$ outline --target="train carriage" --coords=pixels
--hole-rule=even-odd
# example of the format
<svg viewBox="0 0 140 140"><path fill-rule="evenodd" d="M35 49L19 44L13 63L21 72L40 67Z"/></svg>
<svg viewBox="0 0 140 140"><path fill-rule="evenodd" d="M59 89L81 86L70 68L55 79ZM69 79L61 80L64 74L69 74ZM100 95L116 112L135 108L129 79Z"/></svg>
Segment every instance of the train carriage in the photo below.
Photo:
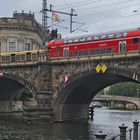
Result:
<svg viewBox="0 0 140 140"><path fill-rule="evenodd" d="M72 38L62 39L58 40L54 40L48 43L49 53L51 59L58 58L70 58L81 57L94 56L111 55L124 54L130 52L138 51L139 50L140 40L140 29L136 29L138 30L123 31L125 32L110 33L94 35L84 36Z"/></svg>
<svg viewBox="0 0 140 140"><path fill-rule="evenodd" d="M44 50L34 50L30 51L23 51L8 53L1 53L0 56L0 62L1 64L8 63L16 63L35 62L42 61L46 61L46 55Z"/></svg>

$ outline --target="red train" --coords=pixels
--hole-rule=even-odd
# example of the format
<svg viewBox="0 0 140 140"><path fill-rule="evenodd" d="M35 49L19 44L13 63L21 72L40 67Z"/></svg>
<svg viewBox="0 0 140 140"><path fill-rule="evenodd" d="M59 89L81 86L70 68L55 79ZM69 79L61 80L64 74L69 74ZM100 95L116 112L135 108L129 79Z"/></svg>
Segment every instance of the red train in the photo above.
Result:
<svg viewBox="0 0 140 140"><path fill-rule="evenodd" d="M50 41L48 44L50 58L65 58L70 57L68 58L79 57L96 56L109 55L118 54L132 52L138 51L140 48L140 29L134 29L136 30L122 31L114 33L99 34L95 35L90 35L71 38L62 39Z"/></svg>

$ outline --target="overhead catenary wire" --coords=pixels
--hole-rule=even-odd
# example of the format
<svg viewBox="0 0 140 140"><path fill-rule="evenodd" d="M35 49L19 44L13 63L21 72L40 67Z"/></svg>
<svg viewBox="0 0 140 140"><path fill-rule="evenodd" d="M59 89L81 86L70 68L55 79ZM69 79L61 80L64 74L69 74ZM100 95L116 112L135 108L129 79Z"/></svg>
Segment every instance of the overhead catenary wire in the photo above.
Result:
<svg viewBox="0 0 140 140"><path fill-rule="evenodd" d="M83 26L87 27L86 29L90 30L88 24L88 27L85 25L89 22L88 21L96 26L97 25L97 29L99 29L98 27L102 26L102 25L109 28L110 26L110 28L122 26L129 26L129 27L137 24L138 18L136 18L136 21L132 20L136 23L129 23L131 22L129 19L129 17L133 17L130 19L134 19L133 16L135 17L139 15L138 7L140 3L135 3L134 5L135 0L124 0L120 2L115 0L110 2L105 3L105 0L100 1L100 3L93 4L91 5L90 3L94 1L90 0L84 0L79 3L76 0L74 7L76 7L75 10L77 11L78 15L78 17L74 20L83 22L82 21L87 22L87 23ZM64 4L63 3L63 7L65 5L66 7L66 8L71 6L69 5L68 4L68 3ZM106 22L101 22L102 18L105 19L105 18L107 19ZM63 24L64 25L66 25L69 20L68 18ZM134 11L136 11L136 13L134 14L130 14L134 12ZM62 6L60 7L57 7L57 9L59 8L59 10ZM84 20L82 20L86 18L87 18L86 21ZM99 21L100 23L100 25L98 25ZM65 0L65 2L68 2L68 1ZM122 24L122 23L126 23L127 24ZM98 0L94 0L95 3L95 1L97 1ZM78 10L80 10L79 12L78 14ZM111 23L113 23L113 27ZM118 22L118 25L114 25L117 24ZM102 27L101 27L102 29L104 28ZM73 4L72 2L71 5ZM79 14L82 13L81 15ZM98 15L101 14L103 15ZM110 17L112 18L107 18ZM96 18L97 20L94 19ZM121 24L119 23L122 22ZM108 24L109 22L109 25L106 24ZM95 18L94 16L95 14ZM82 2L84 3L81 3ZM111 13L108 13L109 12ZM64 20L64 17L63 18ZM98 20L98 23L97 22ZM134 25L131 25L132 24Z"/></svg>
<svg viewBox="0 0 140 140"><path fill-rule="evenodd" d="M74 2L68 3L64 0L65 4L60 4L55 6L62 8L67 6L67 5L71 6L81 3L79 4L83 3L86 3L92 1L90 2L101 1L103 0L86 0Z"/></svg>
<svg viewBox="0 0 140 140"><path fill-rule="evenodd" d="M123 3L127 3L135 0L124 0L126 1L116 2L109 4L104 4L103 6L103 4L96 6L88 7L84 7L92 4L91 3L91 2L86 4L85 2L85 4L81 4L80 2L80 4L76 4L71 7L74 7L76 7L76 10L82 10L91 9L95 8L93 9L98 8L104 7L103 8L114 5L118 5ZM59 10L61 10L69 8L72 6L70 4L69 6L68 6L61 8L59 6ZM99 2L99 0L95 1L98 2ZM77 8L80 7L82 8ZM94 3L95 5L95 2ZM57 7L57 6L56 5L56 7Z"/></svg>
<svg viewBox="0 0 140 140"><path fill-rule="evenodd" d="M102 13L104 14L113 10L116 12L119 12L115 10L122 10L126 8L129 8L130 7L130 5L128 5L124 7L114 8L108 10L99 11L99 12L93 12L89 14L80 15L80 16L78 16L78 18L81 18L81 17L83 18L86 17L87 18L87 16L93 16L93 15L102 14ZM137 3L137 4L140 4L140 3ZM137 10L139 10L138 8ZM132 6L132 5L131 5Z"/></svg>

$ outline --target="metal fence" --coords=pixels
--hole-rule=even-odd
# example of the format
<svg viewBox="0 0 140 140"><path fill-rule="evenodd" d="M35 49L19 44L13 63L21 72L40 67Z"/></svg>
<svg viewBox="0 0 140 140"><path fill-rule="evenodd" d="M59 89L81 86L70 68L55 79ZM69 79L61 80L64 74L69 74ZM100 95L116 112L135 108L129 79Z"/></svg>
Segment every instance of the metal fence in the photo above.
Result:
<svg viewBox="0 0 140 140"><path fill-rule="evenodd" d="M120 126L119 125L120 130L120 134L119 134L107 139L106 138L107 135L106 135L102 133L95 134L96 138L99 140L140 140L140 125L138 121L137 120L133 121L133 128L126 129L129 128L123 124Z"/></svg>

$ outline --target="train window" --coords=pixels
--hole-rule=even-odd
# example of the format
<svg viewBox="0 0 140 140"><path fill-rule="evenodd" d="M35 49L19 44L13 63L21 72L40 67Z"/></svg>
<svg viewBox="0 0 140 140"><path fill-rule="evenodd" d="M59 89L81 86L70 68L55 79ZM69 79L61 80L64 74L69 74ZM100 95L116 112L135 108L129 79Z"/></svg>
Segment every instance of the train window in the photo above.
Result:
<svg viewBox="0 0 140 140"><path fill-rule="evenodd" d="M26 53L26 59L27 61L31 61L31 53Z"/></svg>
<svg viewBox="0 0 140 140"><path fill-rule="evenodd" d="M85 56L89 55L88 54L88 50L85 50L84 53Z"/></svg>
<svg viewBox="0 0 140 140"><path fill-rule="evenodd" d="M84 55L84 50L80 50L79 55L82 56Z"/></svg>
<svg viewBox="0 0 140 140"><path fill-rule="evenodd" d="M56 52L60 52L60 47L56 47Z"/></svg>
<svg viewBox="0 0 140 140"><path fill-rule="evenodd" d="M78 43L79 41L78 37L77 39L74 39L74 43Z"/></svg>
<svg viewBox="0 0 140 140"><path fill-rule="evenodd" d="M98 49L94 49L94 55L97 56L98 56Z"/></svg>
<svg viewBox="0 0 140 140"><path fill-rule="evenodd" d="M76 49L73 53L74 58L75 57L78 56L78 51Z"/></svg>
<svg viewBox="0 0 140 140"><path fill-rule="evenodd" d="M80 38L80 42L85 42L85 38Z"/></svg>
<svg viewBox="0 0 140 140"><path fill-rule="evenodd" d="M101 35L100 38L101 40L105 40L106 39L106 35Z"/></svg>
<svg viewBox="0 0 140 140"><path fill-rule="evenodd" d="M116 36L116 38L120 38L121 37L121 33L117 33Z"/></svg>
<svg viewBox="0 0 140 140"><path fill-rule="evenodd" d="M20 55L16 55L16 61L20 61Z"/></svg>
<svg viewBox="0 0 140 140"><path fill-rule="evenodd" d="M139 40L138 38L133 38L132 41L134 44L138 44Z"/></svg>
<svg viewBox="0 0 140 140"><path fill-rule="evenodd" d="M127 32L125 32L124 34L123 32L123 37L126 37L127 36Z"/></svg>
<svg viewBox="0 0 140 140"><path fill-rule="evenodd" d="M25 54L21 54L21 60L25 61Z"/></svg>
<svg viewBox="0 0 140 140"><path fill-rule="evenodd" d="M1 58L2 62L5 61L5 56L2 56Z"/></svg>
<svg viewBox="0 0 140 140"><path fill-rule="evenodd" d="M108 37L108 39L113 39L114 38L114 34L109 34Z"/></svg>
<svg viewBox="0 0 140 140"><path fill-rule="evenodd" d="M87 37L87 41L91 41L92 39L92 37Z"/></svg>
<svg viewBox="0 0 140 140"><path fill-rule="evenodd" d="M106 48L101 48L100 51L100 55L105 55L106 53Z"/></svg>
<svg viewBox="0 0 140 140"><path fill-rule="evenodd" d="M15 62L16 61L16 57L15 54L11 54L11 62Z"/></svg>
<svg viewBox="0 0 140 140"><path fill-rule="evenodd" d="M121 42L120 40L119 45L119 52L121 53L125 53L126 51L126 41Z"/></svg>
<svg viewBox="0 0 140 140"><path fill-rule="evenodd" d="M37 59L37 55L38 54L34 53L32 55L32 60L36 60Z"/></svg>
<svg viewBox="0 0 140 140"><path fill-rule="evenodd" d="M2 56L2 62L10 62L10 56Z"/></svg>
<svg viewBox="0 0 140 140"><path fill-rule="evenodd" d="M91 49L88 49L88 53L87 51L88 55L91 55Z"/></svg>
<svg viewBox="0 0 140 140"><path fill-rule="evenodd" d="M64 48L63 53L63 57L69 57L69 48Z"/></svg>
<svg viewBox="0 0 140 140"><path fill-rule="evenodd" d="M67 44L67 40L64 40L64 44Z"/></svg>
<svg viewBox="0 0 140 140"><path fill-rule="evenodd" d="M108 54L112 54L113 52L113 48L107 48L107 52Z"/></svg>
<svg viewBox="0 0 140 140"><path fill-rule="evenodd" d="M94 41L96 41L100 38L98 36L94 36Z"/></svg>
<svg viewBox="0 0 140 140"><path fill-rule="evenodd" d="M72 39L70 39L69 41L68 39L68 44L71 44L72 43Z"/></svg>

